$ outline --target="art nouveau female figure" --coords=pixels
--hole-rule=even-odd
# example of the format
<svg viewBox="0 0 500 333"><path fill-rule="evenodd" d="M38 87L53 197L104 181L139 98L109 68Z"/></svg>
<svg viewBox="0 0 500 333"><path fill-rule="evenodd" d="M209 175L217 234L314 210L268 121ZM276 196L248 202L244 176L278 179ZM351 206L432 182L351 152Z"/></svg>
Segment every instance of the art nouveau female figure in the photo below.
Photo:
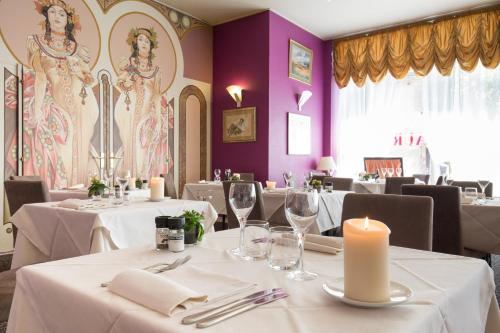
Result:
<svg viewBox="0 0 500 333"><path fill-rule="evenodd" d="M77 183L85 183L88 175L90 142L98 115L98 105L92 93L87 93L88 87L93 84L94 80L90 72L88 50L76 41L74 31L80 29L79 21L74 9L61 0L39 0L35 2L36 9L45 19L42 23L44 34L29 35L27 43L28 61L33 70L25 72L24 77L24 153L24 173L40 175L52 186L65 186Z"/></svg>
<svg viewBox="0 0 500 333"><path fill-rule="evenodd" d="M161 92L161 73L158 66L153 64L154 55L153 51L158 45L156 33L153 28L135 28L130 31L126 42L131 46L131 54L128 58L124 58L120 61L119 74L117 85L121 92L116 108L115 119L119 129L122 146L117 156L122 156L121 169L132 170L132 173L144 177L156 176L162 173L167 173L168 165L171 160L168 147L169 106Z"/></svg>

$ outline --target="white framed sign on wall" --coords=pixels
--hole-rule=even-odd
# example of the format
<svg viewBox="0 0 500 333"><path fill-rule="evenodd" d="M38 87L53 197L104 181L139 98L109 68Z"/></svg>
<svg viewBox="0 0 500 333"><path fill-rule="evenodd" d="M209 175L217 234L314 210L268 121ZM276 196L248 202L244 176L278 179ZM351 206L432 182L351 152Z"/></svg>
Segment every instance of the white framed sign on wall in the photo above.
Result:
<svg viewBox="0 0 500 333"><path fill-rule="evenodd" d="M288 115L288 155L311 155L311 117L303 115L289 112Z"/></svg>

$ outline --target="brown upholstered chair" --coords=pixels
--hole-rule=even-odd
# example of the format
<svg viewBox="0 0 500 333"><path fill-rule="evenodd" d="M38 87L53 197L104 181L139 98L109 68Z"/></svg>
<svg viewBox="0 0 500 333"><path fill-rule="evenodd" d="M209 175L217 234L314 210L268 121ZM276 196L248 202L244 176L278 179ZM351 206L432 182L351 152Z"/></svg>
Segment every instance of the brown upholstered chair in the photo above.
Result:
<svg viewBox="0 0 500 333"><path fill-rule="evenodd" d="M10 214L13 215L25 204L45 202L51 201L50 194L45 182L41 180L6 180L4 183L5 191L9 207ZM17 229L13 224L13 238L15 243L17 235Z"/></svg>
<svg viewBox="0 0 500 333"><path fill-rule="evenodd" d="M230 188L232 183L253 183L255 187L256 193L256 201L254 207L248 216L248 220L265 220L264 211L264 207L262 193L262 187L260 182L254 181L250 182L246 181L223 181L223 186L225 202L226 206L227 220L228 228L230 229L239 227L239 223L237 218L232 209L229 203L229 196Z"/></svg>
<svg viewBox="0 0 500 333"><path fill-rule="evenodd" d="M323 181L323 185L327 183L332 183L333 185L333 190L342 191L353 191L353 179L351 178L331 177L325 177Z"/></svg>
<svg viewBox="0 0 500 333"><path fill-rule="evenodd" d="M397 194L401 195L402 194L401 189L402 185L405 184L414 184L415 182L415 178L413 177L387 177L385 183L385 189L384 193L387 194Z"/></svg>
<svg viewBox="0 0 500 333"><path fill-rule="evenodd" d="M454 186L415 185L402 185L402 195L425 196L432 197L434 201L433 226L433 251L459 255L463 254L463 250L461 230L460 219L460 192L458 187Z"/></svg>
<svg viewBox="0 0 500 333"><path fill-rule="evenodd" d="M392 195L380 194L365 194L349 193L344 198L342 214L342 227L345 220L353 218L362 218L366 217L381 221L391 229L390 240L391 245L424 250L432 250L433 210L433 202L432 198L427 197Z"/></svg>
<svg viewBox="0 0 500 333"><path fill-rule="evenodd" d="M464 191L466 187L472 187L477 189L478 193L481 193L481 188L477 182L473 181L453 181L455 180L451 181L450 185L459 187ZM486 188L485 187L485 191L486 197L492 197L493 191L493 183L490 182Z"/></svg>
<svg viewBox="0 0 500 333"><path fill-rule="evenodd" d="M166 177L162 174L160 174L160 177L165 178L164 188L165 187L164 195L173 199L177 199L177 192L175 186L173 175L172 173L168 173Z"/></svg>
<svg viewBox="0 0 500 333"><path fill-rule="evenodd" d="M254 173L239 173L240 174L240 180L245 181L254 181ZM238 172L236 172L234 173L238 173Z"/></svg>
<svg viewBox="0 0 500 333"><path fill-rule="evenodd" d="M37 181L42 180L40 176L36 176L34 175L32 176L11 176L10 175L9 180L32 180Z"/></svg>
<svg viewBox="0 0 500 333"><path fill-rule="evenodd" d="M428 174L413 174L413 176L416 180L417 179L426 184L428 184L430 179L430 175Z"/></svg>

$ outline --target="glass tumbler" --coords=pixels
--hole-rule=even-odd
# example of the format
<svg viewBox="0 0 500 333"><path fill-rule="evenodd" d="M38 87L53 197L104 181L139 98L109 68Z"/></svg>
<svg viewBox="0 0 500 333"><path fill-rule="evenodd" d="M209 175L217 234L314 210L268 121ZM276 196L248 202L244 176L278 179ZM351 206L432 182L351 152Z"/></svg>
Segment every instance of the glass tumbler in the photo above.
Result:
<svg viewBox="0 0 500 333"><path fill-rule="evenodd" d="M277 270L296 270L300 256L300 252L297 235L292 227L280 226L270 228L270 235L268 244L267 262L270 268Z"/></svg>

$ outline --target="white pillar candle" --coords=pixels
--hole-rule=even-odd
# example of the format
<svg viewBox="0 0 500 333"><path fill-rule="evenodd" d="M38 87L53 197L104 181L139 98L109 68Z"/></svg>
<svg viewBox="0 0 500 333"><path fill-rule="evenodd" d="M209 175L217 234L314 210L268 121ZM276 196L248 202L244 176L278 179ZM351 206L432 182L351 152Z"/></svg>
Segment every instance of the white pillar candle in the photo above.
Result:
<svg viewBox="0 0 500 333"><path fill-rule="evenodd" d="M128 186L130 190L135 190L136 188L136 177L130 177Z"/></svg>
<svg viewBox="0 0 500 333"><path fill-rule="evenodd" d="M150 186L151 200L156 200L156 201L165 199L164 198L164 178L160 177L152 177L150 182Z"/></svg>
<svg viewBox="0 0 500 333"><path fill-rule="evenodd" d="M343 225L344 245L344 290L346 298L367 302L383 302L389 300L390 296L389 267L389 257L388 259L390 229L383 222L367 219L354 219L346 220Z"/></svg>

